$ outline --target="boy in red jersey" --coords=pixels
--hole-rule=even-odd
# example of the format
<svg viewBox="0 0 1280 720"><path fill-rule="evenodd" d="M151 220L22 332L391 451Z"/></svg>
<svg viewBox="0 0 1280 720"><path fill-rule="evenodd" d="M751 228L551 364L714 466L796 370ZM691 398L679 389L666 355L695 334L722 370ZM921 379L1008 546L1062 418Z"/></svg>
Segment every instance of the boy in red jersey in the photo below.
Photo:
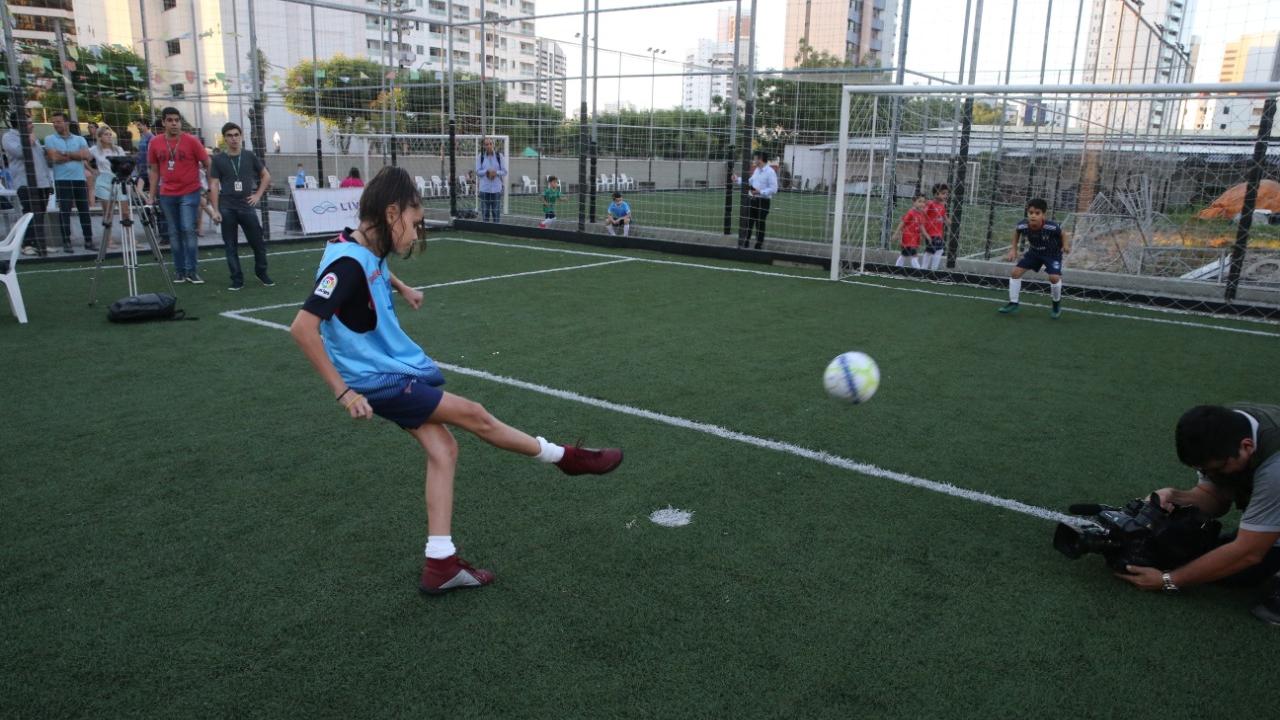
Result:
<svg viewBox="0 0 1280 720"><path fill-rule="evenodd" d="M929 239L925 249L926 255L922 264L925 269L938 270L945 255L944 232L947 212L946 207L949 196L949 186L945 183L937 183L932 187L933 199L928 202L925 209L926 222L925 231Z"/></svg>
<svg viewBox="0 0 1280 720"><path fill-rule="evenodd" d="M894 231L894 235L901 237L901 252L895 263L896 267L905 267L909 258L910 266L917 269L921 268L918 255L927 222L926 211L927 198L921 193L917 193L914 198L912 208L901 218Z"/></svg>

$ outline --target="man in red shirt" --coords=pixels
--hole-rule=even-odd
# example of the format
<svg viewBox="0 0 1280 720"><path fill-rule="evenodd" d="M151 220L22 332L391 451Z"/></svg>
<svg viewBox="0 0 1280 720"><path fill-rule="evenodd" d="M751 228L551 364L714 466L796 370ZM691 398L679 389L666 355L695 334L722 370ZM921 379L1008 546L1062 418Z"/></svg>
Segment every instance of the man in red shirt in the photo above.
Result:
<svg viewBox="0 0 1280 720"><path fill-rule="evenodd" d="M197 271L197 255L196 216L200 206L201 187L199 176L200 165L209 172L210 161L207 151L197 138L182 131L182 115L175 107L165 107L161 113L165 134L151 138L147 151L150 184L149 203L155 204L159 193L159 202L168 224L175 268L174 282L204 284Z"/></svg>

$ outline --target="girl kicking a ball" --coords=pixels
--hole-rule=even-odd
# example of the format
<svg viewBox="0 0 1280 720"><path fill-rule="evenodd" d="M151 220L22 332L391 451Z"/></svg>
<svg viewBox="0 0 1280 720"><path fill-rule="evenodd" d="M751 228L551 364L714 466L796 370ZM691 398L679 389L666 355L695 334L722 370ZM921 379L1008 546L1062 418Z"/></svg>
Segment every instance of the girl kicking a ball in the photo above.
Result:
<svg viewBox="0 0 1280 720"><path fill-rule="evenodd" d="M387 257L393 253L406 257L411 253L424 214L413 179L402 168L384 167L366 186L360 200L359 227L345 230L327 245L317 273L315 287L290 326L292 337L351 419L369 419L376 414L402 427L421 445L426 457L425 494L428 536L419 590L431 594L490 584L496 576L490 571L473 567L457 555L451 528L454 479L458 448L449 426L468 431L493 446L549 463L569 475L609 473L623 461L621 449L596 450L553 444L504 424L478 403L440 389L446 380L434 362L401 328L393 305L393 289L415 310L421 306L423 294L399 280L388 268Z"/></svg>

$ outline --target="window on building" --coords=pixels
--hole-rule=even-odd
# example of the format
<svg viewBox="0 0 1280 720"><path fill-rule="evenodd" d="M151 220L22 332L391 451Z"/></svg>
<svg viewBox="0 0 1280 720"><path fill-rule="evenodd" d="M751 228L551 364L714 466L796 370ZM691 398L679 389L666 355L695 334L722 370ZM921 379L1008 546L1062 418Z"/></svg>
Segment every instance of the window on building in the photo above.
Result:
<svg viewBox="0 0 1280 720"><path fill-rule="evenodd" d="M533 2L521 1L521 10L524 14L529 15L535 14L535 5Z"/></svg>
<svg viewBox="0 0 1280 720"><path fill-rule="evenodd" d="M382 45L380 41L375 39L367 39L366 44L368 50L381 50Z"/></svg>
<svg viewBox="0 0 1280 720"><path fill-rule="evenodd" d="M416 54L420 55L424 54L424 46L422 45L417 45L415 46L416 50Z"/></svg>
<svg viewBox="0 0 1280 720"><path fill-rule="evenodd" d="M1224 106L1223 109L1223 114L1228 116L1230 108L1229 106Z"/></svg>
<svg viewBox="0 0 1280 720"><path fill-rule="evenodd" d="M184 83L176 83L170 85L170 96L174 98L180 98L184 97Z"/></svg>
<svg viewBox="0 0 1280 720"><path fill-rule="evenodd" d="M447 7L446 3L440 0L429 0L428 9L430 13L443 15L447 14Z"/></svg>
<svg viewBox="0 0 1280 720"><path fill-rule="evenodd" d="M177 0L163 0L163 11L171 10L176 8L177 4Z"/></svg>
<svg viewBox="0 0 1280 720"><path fill-rule="evenodd" d="M522 94L531 95L534 91L534 84L525 82L520 84Z"/></svg>
<svg viewBox="0 0 1280 720"><path fill-rule="evenodd" d="M444 49L436 47L431 47L428 52L428 56L434 60L438 60L444 58Z"/></svg>
<svg viewBox="0 0 1280 720"><path fill-rule="evenodd" d="M181 54L181 45L179 40L168 40L166 43L166 47L167 55L170 56Z"/></svg>

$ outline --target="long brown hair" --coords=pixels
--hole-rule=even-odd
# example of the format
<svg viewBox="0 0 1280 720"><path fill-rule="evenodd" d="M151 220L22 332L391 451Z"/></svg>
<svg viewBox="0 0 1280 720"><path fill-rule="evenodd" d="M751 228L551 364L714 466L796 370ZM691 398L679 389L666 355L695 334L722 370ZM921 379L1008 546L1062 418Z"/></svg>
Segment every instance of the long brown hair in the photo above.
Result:
<svg viewBox="0 0 1280 720"><path fill-rule="evenodd" d="M394 204L403 213L407 207L420 207L421 199L413 179L402 167L384 166L364 188L360 200L359 220L362 226L367 226L371 232L365 233L371 249L379 258L385 258L394 251L394 241L391 227L386 218L386 209Z"/></svg>

